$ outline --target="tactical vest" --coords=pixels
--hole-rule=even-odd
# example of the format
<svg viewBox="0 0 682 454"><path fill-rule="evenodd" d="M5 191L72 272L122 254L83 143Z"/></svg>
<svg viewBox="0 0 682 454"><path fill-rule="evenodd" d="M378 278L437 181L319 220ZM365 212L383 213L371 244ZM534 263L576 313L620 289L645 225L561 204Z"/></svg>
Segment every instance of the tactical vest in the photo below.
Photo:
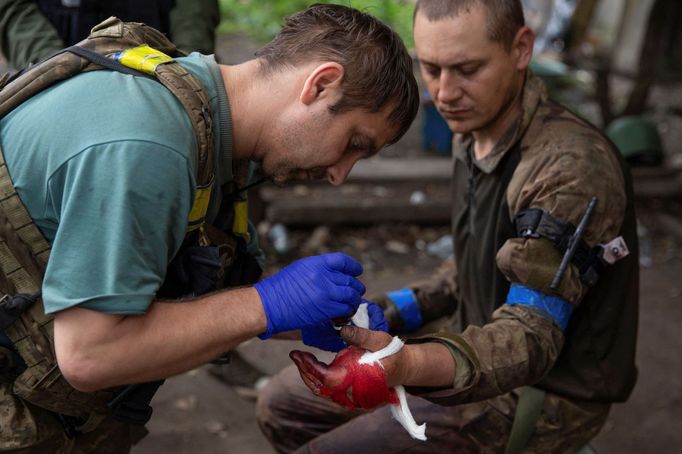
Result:
<svg viewBox="0 0 682 454"><path fill-rule="evenodd" d="M169 265L166 280L158 296L177 298L181 296L201 294L223 286L252 283L260 277L260 268L255 260L245 252L248 238L245 197L237 190L224 199L221 210L229 212L232 233L226 233L204 223L213 184L213 134L210 101L204 89L197 79L170 57L183 55L162 33L143 24L126 23L112 17L93 29L91 35L77 45L60 52L10 78L6 74L0 82L0 117L4 116L30 97L56 83L82 72L106 68L157 80L172 92L187 111L195 134L198 150L197 190L188 221L187 234L180 251ZM50 254L50 246L30 217L14 188L0 149L0 292L4 295L0 301L0 328L11 341L23 364L19 371L6 349L0 348L0 380L13 382L13 393L24 400L61 416L79 418L91 428L104 417L119 409L119 419L129 422L145 423L152 414L148 402L161 381L146 389L138 385L93 393L80 392L71 387L61 374L55 357L52 315L46 315L40 295L41 284ZM237 163L233 186L242 185L246 178L245 163ZM129 398L144 394L142 405ZM191 257L201 257L200 264L193 263ZM143 58L134 58L141 53Z"/></svg>

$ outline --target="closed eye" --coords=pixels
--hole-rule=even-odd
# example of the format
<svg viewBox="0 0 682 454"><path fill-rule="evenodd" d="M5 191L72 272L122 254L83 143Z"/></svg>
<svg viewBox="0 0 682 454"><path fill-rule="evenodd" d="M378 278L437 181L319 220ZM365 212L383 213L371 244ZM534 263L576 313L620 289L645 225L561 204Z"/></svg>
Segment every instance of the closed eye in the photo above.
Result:
<svg viewBox="0 0 682 454"><path fill-rule="evenodd" d="M458 72L463 76L468 77L475 75L477 73L481 66L479 65L466 65L468 66L464 66L460 67Z"/></svg>
<svg viewBox="0 0 682 454"><path fill-rule="evenodd" d="M426 73L430 76L434 78L436 78L440 76L441 68L437 66L429 64L423 64L424 69Z"/></svg>
<svg viewBox="0 0 682 454"><path fill-rule="evenodd" d="M351 139L347 147L347 152L359 152L363 154L363 157L368 157L372 155L376 152L374 143L369 137L363 136L356 136Z"/></svg>

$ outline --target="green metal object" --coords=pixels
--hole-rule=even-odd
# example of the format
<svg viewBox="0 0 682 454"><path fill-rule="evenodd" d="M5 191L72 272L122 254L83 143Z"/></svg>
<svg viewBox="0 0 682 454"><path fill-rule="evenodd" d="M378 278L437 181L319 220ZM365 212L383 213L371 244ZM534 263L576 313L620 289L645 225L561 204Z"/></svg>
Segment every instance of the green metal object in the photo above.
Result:
<svg viewBox="0 0 682 454"><path fill-rule="evenodd" d="M660 165L663 161L664 155L661 137L654 123L639 116L628 116L615 119L605 130L606 134L616 145L623 156L630 162L634 164L645 165Z"/></svg>
<svg viewBox="0 0 682 454"><path fill-rule="evenodd" d="M533 58L531 61L529 66L533 73L542 78L549 77L565 77L570 73L569 68L563 63L559 61L539 58Z"/></svg>

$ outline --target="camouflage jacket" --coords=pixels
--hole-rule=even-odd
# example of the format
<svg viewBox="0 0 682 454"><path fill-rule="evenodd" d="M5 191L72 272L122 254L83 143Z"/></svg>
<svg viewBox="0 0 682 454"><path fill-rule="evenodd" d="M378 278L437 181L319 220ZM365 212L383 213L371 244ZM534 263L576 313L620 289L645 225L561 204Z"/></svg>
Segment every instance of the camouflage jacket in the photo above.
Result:
<svg viewBox="0 0 682 454"><path fill-rule="evenodd" d="M456 259L445 263L431 280L411 285L422 307L455 309L447 330L414 341L441 341L450 348L458 365L453 388L427 392L422 396L442 404L451 405L490 398L521 386L534 384L550 392L573 399L606 403L626 400L635 384L636 370L634 363L638 304L638 271L636 227L630 177L615 149L601 133L557 103L548 100L543 83L529 72L523 94L523 113L487 157L478 162L473 156L473 139L465 136L455 136L452 223ZM515 214L529 208L544 208L555 218L577 226L592 196L599 200L583 239L591 246L607 243L619 235L623 235L631 254L607 269L594 287L589 288L581 282L577 268L571 264L555 293L549 286L563 256L548 239L540 238L519 239L513 221ZM576 307L565 333L548 318L524 306L504 305L511 281L548 293L557 294Z"/></svg>

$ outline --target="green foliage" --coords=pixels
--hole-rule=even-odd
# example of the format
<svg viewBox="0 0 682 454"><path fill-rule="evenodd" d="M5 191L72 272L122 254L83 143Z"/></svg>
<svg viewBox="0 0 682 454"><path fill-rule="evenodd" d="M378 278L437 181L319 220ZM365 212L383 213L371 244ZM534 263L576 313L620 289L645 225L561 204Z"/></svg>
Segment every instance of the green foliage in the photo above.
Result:
<svg viewBox="0 0 682 454"><path fill-rule="evenodd" d="M267 42L278 32L285 17L305 8L313 3L320 3L341 4L353 7L378 17L397 31L408 47L412 47L411 25L414 1L410 0L356 0L336 1L320 0L316 1L304 0L220 0L221 13L222 19L220 29L225 32L236 32L245 33L252 38L260 42Z"/></svg>

